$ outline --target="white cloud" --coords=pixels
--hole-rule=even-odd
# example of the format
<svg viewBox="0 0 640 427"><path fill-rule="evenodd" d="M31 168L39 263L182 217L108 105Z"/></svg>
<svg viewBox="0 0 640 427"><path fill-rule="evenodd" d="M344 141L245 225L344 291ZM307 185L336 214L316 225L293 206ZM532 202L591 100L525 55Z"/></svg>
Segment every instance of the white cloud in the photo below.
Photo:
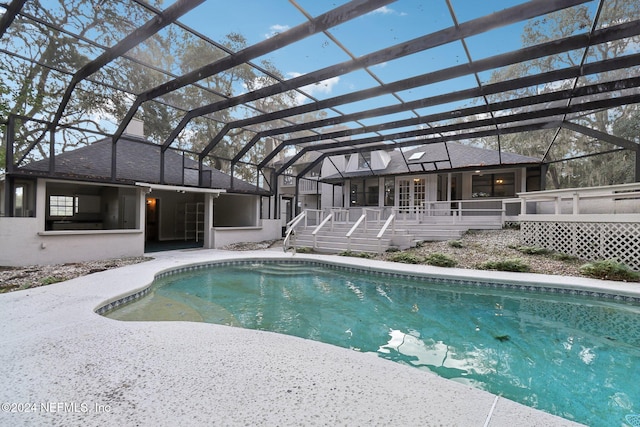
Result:
<svg viewBox="0 0 640 427"><path fill-rule="evenodd" d="M269 28L270 32L265 34L264 37L268 39L278 34L286 31L290 29L290 27L286 25L275 24L270 27Z"/></svg>
<svg viewBox="0 0 640 427"><path fill-rule="evenodd" d="M315 96L319 94L327 95L332 93L333 89L340 81L340 77L337 76L314 84L301 87L300 89L307 94L311 96ZM299 105L303 103L307 100L307 97L301 94L296 94L296 103ZM291 72L287 74L294 78L302 75L301 73Z"/></svg>
<svg viewBox="0 0 640 427"><path fill-rule="evenodd" d="M394 9L390 8L386 6L384 6L368 13L371 14L392 15L406 16L407 14L404 12L399 12Z"/></svg>
<svg viewBox="0 0 640 427"><path fill-rule="evenodd" d="M394 13L394 10L386 6L383 6L369 13L374 14L390 14Z"/></svg>

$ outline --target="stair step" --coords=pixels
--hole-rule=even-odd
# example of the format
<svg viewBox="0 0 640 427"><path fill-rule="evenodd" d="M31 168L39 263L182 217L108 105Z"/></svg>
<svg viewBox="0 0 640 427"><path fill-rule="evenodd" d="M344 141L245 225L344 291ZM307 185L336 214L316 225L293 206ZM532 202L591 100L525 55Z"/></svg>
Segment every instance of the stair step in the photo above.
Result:
<svg viewBox="0 0 640 427"><path fill-rule="evenodd" d="M377 235L383 223L368 223L368 230L359 227L352 235L350 244L346 235L353 227L353 223L334 223L331 228L328 224L314 236L312 232L316 229L316 225L297 229L295 236L291 242L298 247L308 247L320 252L333 253L339 253L349 250L355 252L374 252L385 251L392 245L404 249L423 241L442 241L458 239L468 230L497 229L502 228L501 219L497 218L469 217L455 218L449 216L423 218L422 222L396 220L394 230L388 229L378 242Z"/></svg>

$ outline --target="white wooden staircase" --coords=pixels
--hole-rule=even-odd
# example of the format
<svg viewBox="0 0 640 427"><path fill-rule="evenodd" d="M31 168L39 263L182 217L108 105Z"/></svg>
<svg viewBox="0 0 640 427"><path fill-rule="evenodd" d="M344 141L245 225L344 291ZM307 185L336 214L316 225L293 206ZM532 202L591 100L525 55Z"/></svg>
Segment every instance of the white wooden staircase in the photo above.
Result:
<svg viewBox="0 0 640 427"><path fill-rule="evenodd" d="M430 216L417 219L397 219L393 214L384 220L378 218L368 221L366 212L356 221L341 220L335 213L328 214L320 221L309 221L306 210L288 224L287 233L284 244L284 249L295 248L309 248L316 252L337 253L348 251L355 252L381 253L392 247L404 249L414 246L419 242L426 241L443 241L459 239L464 233L471 229L477 230L496 229L502 228L501 216L470 216L457 218L450 216Z"/></svg>

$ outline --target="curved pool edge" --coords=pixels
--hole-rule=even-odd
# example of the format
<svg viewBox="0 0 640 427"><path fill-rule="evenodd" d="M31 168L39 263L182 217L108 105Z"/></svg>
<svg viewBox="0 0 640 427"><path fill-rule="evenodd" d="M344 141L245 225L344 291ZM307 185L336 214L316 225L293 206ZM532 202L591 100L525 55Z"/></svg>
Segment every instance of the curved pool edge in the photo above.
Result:
<svg viewBox="0 0 640 427"><path fill-rule="evenodd" d="M444 284L454 286L461 285L518 290L527 292L584 296L618 302L631 302L640 303L640 285L632 283L608 281L571 276L558 276L533 273L518 273L437 267L425 265L406 264L349 257L306 254L289 255L263 251L260 256L239 255L234 257L190 263L164 269L154 274L154 280L170 275L188 271L192 271L219 265L266 261L307 262L338 267L355 272L360 271L400 278L409 276L436 280ZM131 292L116 296L97 306L94 311L99 314L105 314L146 295L154 283L152 282ZM237 252L234 254L247 254L247 252Z"/></svg>
<svg viewBox="0 0 640 427"><path fill-rule="evenodd" d="M232 252L204 250L192 252L177 251L160 255L153 261L103 272L46 287L0 295L0 333L9 338L0 350L4 362L0 371L6 381L0 397L4 401L52 401L109 405L110 412L83 414L60 411L53 413L0 413L0 425L25 425L58 423L95 425L150 424L172 424L188 418L195 425L306 425L310 424L361 425L396 423L407 425L572 426L577 424L432 374L366 354L330 345L274 333L200 323L182 322L120 322L97 315L94 310L104 302L134 293L150 284L156 275L186 265L196 265L215 260L248 259L296 259L329 260L335 263L372 267L368 260L344 259L328 256L282 254L272 251ZM437 274L444 271L429 267L429 273ZM411 266L393 266L412 270Z"/></svg>

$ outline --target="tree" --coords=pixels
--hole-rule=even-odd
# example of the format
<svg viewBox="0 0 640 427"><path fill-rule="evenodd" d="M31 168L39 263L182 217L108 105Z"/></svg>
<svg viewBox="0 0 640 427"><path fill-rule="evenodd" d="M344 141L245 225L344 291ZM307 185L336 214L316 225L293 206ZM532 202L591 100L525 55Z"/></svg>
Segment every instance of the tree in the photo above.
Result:
<svg viewBox="0 0 640 427"><path fill-rule="evenodd" d="M44 7L40 0L26 2L22 11L28 16L33 16L51 24L47 26L35 19L17 17L3 37L5 48L18 54L12 56L6 55L0 65L0 115L4 122L10 114L48 121L53 119L61 98L75 71L103 51L87 42L79 42L77 38L57 28L63 28L81 38L90 35L99 44L106 46L112 45L150 17L143 8L128 4L119 5L123 10L118 13L104 6L104 0L64 0L53 6ZM66 108L62 124L103 130L104 126L93 113L100 110L99 106L114 98L114 93L106 87L85 82L75 92ZM42 135L45 125L32 121L20 121L18 125L14 149L16 158L26 155L31 159L46 157L48 153L47 143L37 145L33 153L23 152L29 143ZM61 129L58 133L57 140L59 144L55 149L62 151L90 141L91 137L87 134ZM5 149L3 145L0 149L0 167L4 167Z"/></svg>
<svg viewBox="0 0 640 427"><path fill-rule="evenodd" d="M633 181L635 155L627 151L597 156L587 156L596 153L607 152L618 147L563 128L556 136L554 129L523 134L502 135L500 139L501 149L544 159L552 162L575 157L580 159L552 164L549 169L547 182L555 188L603 185ZM593 13L585 4L531 20L525 27L522 36L523 46L535 45L589 31L592 25ZM587 127L629 139L637 138L638 108L635 104L612 109L592 112L567 119ZM504 81L539 72L544 72L581 65L582 50L553 55L506 67L493 73L491 82ZM640 18L640 3L621 0L615 0L604 3L598 22L600 29L626 21ZM600 44L588 49L586 61L600 61L625 55L638 40L624 39L614 42ZM506 93L491 97L492 101L504 100L514 96L528 96L572 88L575 83L571 80L518 90L517 93ZM603 75L581 77L579 84L584 85L628 77L632 70L620 70ZM548 147L551 140L553 145Z"/></svg>
<svg viewBox="0 0 640 427"><path fill-rule="evenodd" d="M5 120L10 114L48 121L53 119L61 99L75 72L105 50L81 39L86 37L105 47L113 46L154 15L136 2L110 4L102 0L59 0L54 7L39 0L25 3L24 13L42 18L52 24L48 26L34 20L18 17L3 38L8 51L17 52L14 56L6 55L0 66L0 114ZM99 131L108 134L114 131L138 95L178 76L220 59L247 46L247 41L242 35L233 33L221 41L222 49L175 25L171 25L130 50L125 56L117 58L78 84L64 112L61 124ZM217 102L237 94L275 83L275 79L245 63L142 104L135 116L145 122L145 135L153 142L164 143L189 110ZM193 119L172 144L172 148L201 151L221 129L225 123L256 113L244 108L230 108ZM26 155L27 161L48 157L48 137L27 154L26 149L35 138L41 137L46 124L28 121L19 123L14 148L16 158ZM243 144L250 140L254 133L243 129L233 129L221 144L217 146L209 163L220 168L238 153ZM56 152L61 152L94 141L100 137L85 132L71 131L62 127L57 130ZM259 100L252 104L259 114L293 106L294 96L288 93ZM258 144L246 160L255 163L264 153L264 144ZM271 76L282 77L282 73L266 60L259 63ZM255 168L241 165L239 171L242 177L255 178ZM4 166L4 147L0 148L0 167ZM163 0L156 0L154 6L158 7ZM63 28L70 33L56 29Z"/></svg>

